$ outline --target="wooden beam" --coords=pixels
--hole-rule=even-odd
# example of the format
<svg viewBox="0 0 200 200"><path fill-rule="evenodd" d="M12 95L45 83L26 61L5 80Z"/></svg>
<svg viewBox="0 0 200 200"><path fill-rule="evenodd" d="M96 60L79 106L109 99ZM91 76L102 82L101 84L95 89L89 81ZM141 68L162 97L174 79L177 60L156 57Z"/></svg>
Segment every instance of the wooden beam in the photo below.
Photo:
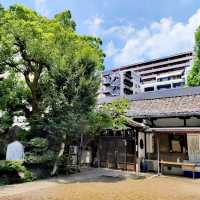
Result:
<svg viewBox="0 0 200 200"><path fill-rule="evenodd" d="M171 132L178 133L199 133L200 135L200 127L166 127L164 128L149 128L145 131L147 132L160 133L173 133Z"/></svg>

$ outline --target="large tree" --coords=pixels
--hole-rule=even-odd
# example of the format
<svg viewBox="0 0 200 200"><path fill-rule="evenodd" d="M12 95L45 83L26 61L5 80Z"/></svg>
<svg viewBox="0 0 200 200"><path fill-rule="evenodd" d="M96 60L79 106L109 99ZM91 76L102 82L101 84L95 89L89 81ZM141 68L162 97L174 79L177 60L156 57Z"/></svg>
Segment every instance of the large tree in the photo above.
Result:
<svg viewBox="0 0 200 200"><path fill-rule="evenodd" d="M200 27L196 30L195 35L195 51L193 64L192 69L188 77L188 85L191 86L200 86Z"/></svg>
<svg viewBox="0 0 200 200"><path fill-rule="evenodd" d="M96 39L79 36L75 33L75 24L71 17L70 11L65 11L56 15L51 19L41 16L30 9L18 4L13 6L12 6L7 10L2 10L1 13L2 16L0 22L0 66L8 71L15 71L23 77L31 93L31 101L30 103L32 108L31 115L39 113L42 108L40 104L42 100L43 93L41 83L42 78L50 71L56 75L56 70L60 70L63 68L67 68L71 67L72 62L75 63L75 59L79 56L81 58L88 48L89 53L93 53L87 55L88 57L84 64L89 66L90 63L87 63L87 60L91 60L91 57L95 57L96 61L94 68L102 69L102 53L99 48L100 42ZM69 74L64 75L69 80ZM79 62L76 67L80 67ZM70 76L74 76L71 73Z"/></svg>
<svg viewBox="0 0 200 200"><path fill-rule="evenodd" d="M101 39L78 35L75 30L75 23L72 19L69 11L61 12L51 19L42 16L28 8L18 4L6 9L1 9L0 28L0 68L5 72L16 77L14 86L18 88L23 88L22 93L17 93L16 96L12 96L12 101L20 105L13 107L12 112L19 110L23 111L25 116L31 123L32 133L38 130L46 132L53 137L61 144L58 150L58 159L62 154L65 147L67 136L86 131L87 123L87 115L94 108L100 81L100 72L103 68L103 62L104 54L101 49ZM7 111L11 105L6 101L5 106L0 109ZM6 83L7 79L3 79L4 85L9 88ZM7 95L9 98L12 94L7 91ZM55 166L53 173L57 170ZM18 97L19 101L15 101Z"/></svg>
<svg viewBox="0 0 200 200"><path fill-rule="evenodd" d="M38 114L46 108L42 106L43 97L47 95L43 91L43 87L50 89L46 84L45 79L49 79L49 74L53 77L59 79L55 82L61 89L63 81L61 78L64 78L71 86L75 86L74 83L70 82L74 76L81 80L86 68L89 70L94 71L102 69L103 54L100 48L100 40L93 38L80 36L75 33L75 22L71 19L71 15L69 11L65 11L56 15L51 20L38 14L34 11L26 7L17 4L6 10L1 8L0 12L1 16L0 21L0 68L10 72L14 72L26 81L26 86L29 88L31 96L30 102L30 116ZM69 96L74 92L72 88L68 88L67 92ZM64 72L63 77L55 77ZM96 88L93 93L93 98L96 94ZM83 70L76 74L77 70ZM90 79L90 73L86 78ZM93 58L94 62L90 63Z"/></svg>

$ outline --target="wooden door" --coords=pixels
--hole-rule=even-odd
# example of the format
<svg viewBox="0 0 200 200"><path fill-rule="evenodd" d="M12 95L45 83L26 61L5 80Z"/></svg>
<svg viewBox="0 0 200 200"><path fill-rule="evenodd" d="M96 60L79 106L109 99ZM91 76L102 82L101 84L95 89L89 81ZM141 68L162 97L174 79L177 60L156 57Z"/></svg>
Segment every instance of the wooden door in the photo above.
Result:
<svg viewBox="0 0 200 200"><path fill-rule="evenodd" d="M117 137L102 137L100 140L99 145L99 149L100 163L101 167L105 167L117 169L121 169L126 170L126 169L131 170L135 170L135 143L133 139L124 139Z"/></svg>

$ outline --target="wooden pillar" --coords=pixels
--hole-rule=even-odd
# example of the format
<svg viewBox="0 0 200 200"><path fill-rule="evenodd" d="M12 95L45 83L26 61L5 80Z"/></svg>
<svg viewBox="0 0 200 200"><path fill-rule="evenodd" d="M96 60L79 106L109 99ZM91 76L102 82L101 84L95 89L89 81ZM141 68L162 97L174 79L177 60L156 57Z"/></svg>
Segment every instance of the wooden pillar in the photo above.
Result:
<svg viewBox="0 0 200 200"><path fill-rule="evenodd" d="M136 166L135 164L136 170L136 174L139 175L140 173L140 163L138 149L139 149L138 145L139 137L138 139L139 135L138 137L139 134L137 130L136 132L136 137L135 142L136 146L135 144L136 148Z"/></svg>
<svg viewBox="0 0 200 200"><path fill-rule="evenodd" d="M157 175L160 176L160 148L159 139L159 135L158 133L156 139L157 137L157 158L158 166L158 170Z"/></svg>

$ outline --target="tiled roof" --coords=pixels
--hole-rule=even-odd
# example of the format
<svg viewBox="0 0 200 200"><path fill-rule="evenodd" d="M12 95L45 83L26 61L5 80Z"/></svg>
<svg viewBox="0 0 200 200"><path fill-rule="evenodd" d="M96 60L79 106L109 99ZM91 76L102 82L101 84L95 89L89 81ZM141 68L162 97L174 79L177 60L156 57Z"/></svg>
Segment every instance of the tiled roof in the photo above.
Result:
<svg viewBox="0 0 200 200"><path fill-rule="evenodd" d="M144 100L131 101L130 106L130 110L128 110L127 115L136 118L160 117L181 116L200 116L200 95L192 95L188 96L178 96L161 98Z"/></svg>
<svg viewBox="0 0 200 200"><path fill-rule="evenodd" d="M200 116L200 87L187 87L189 88L184 88L164 90L160 91L142 93L135 95L133 95L128 98L130 101L130 108L127 112L127 115L132 117L135 118L143 118L158 117L181 116ZM117 97L113 98L111 97L109 98L105 98L98 101L99 104L112 102Z"/></svg>

